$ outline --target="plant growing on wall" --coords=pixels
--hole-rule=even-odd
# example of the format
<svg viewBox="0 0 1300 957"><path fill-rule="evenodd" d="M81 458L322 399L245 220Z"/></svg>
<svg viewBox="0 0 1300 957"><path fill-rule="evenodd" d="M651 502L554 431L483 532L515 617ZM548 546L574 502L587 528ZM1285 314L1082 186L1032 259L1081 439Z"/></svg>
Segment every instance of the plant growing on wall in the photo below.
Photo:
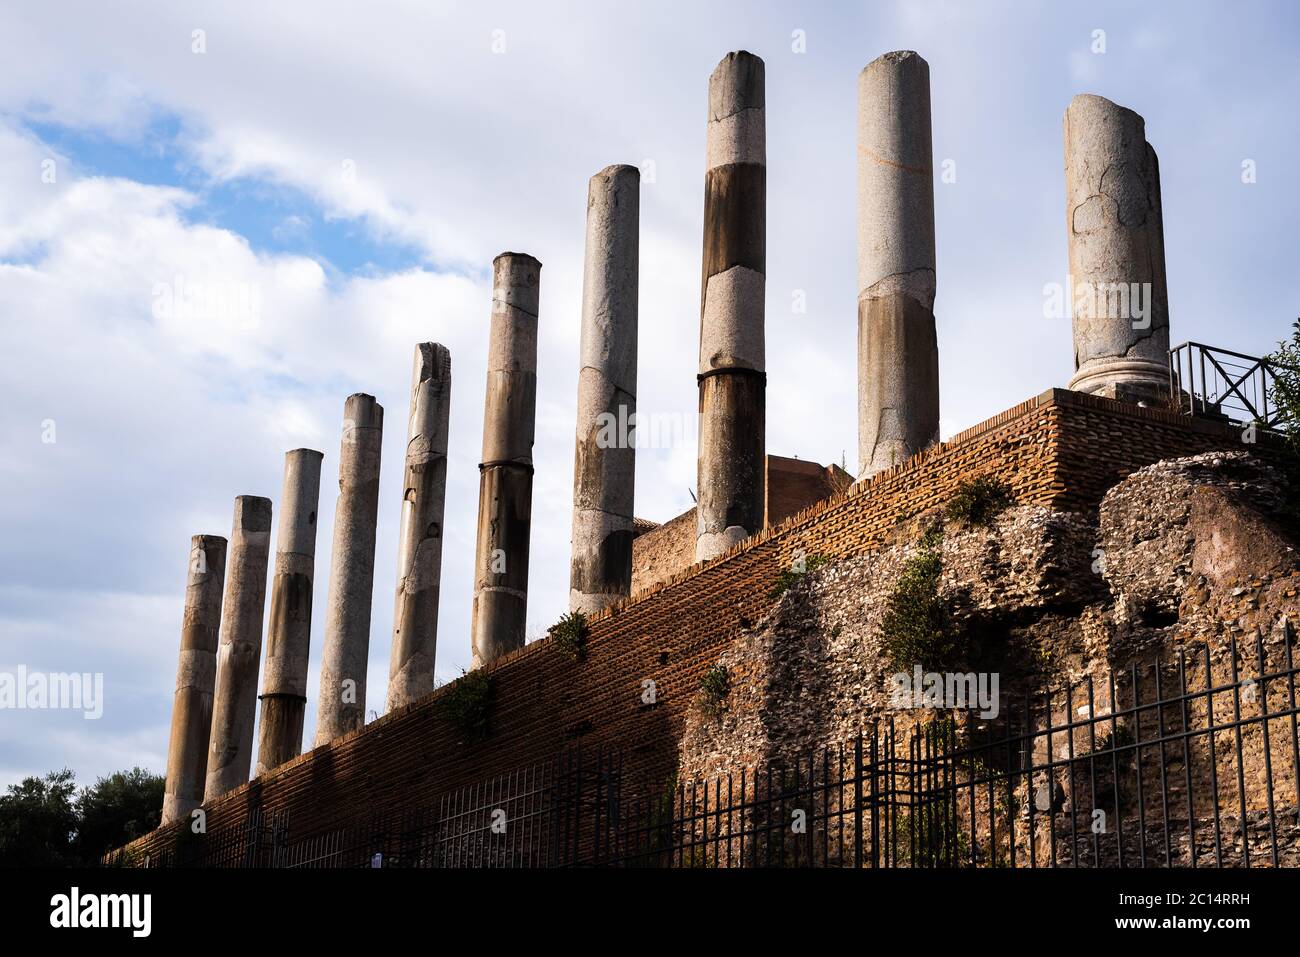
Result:
<svg viewBox="0 0 1300 957"><path fill-rule="evenodd" d="M717 718L724 709L730 690L730 677L728 669L722 665L712 665L701 679L699 703L701 711L710 718Z"/></svg>
<svg viewBox="0 0 1300 957"><path fill-rule="evenodd" d="M1278 348L1266 358L1276 368L1270 397L1274 406L1281 415L1283 428L1287 431L1294 446L1300 446L1300 319L1293 323L1291 338L1279 342Z"/></svg>
<svg viewBox="0 0 1300 957"><path fill-rule="evenodd" d="M960 483L945 508L945 517L951 521L959 521L975 527L988 527L997 515L1015 502L1010 486L998 477L983 475Z"/></svg>
<svg viewBox="0 0 1300 957"><path fill-rule="evenodd" d="M828 563L830 559L823 555L815 555L800 559L789 568L781 570L769 594L771 600L777 599L809 572Z"/></svg>
<svg viewBox="0 0 1300 957"><path fill-rule="evenodd" d="M464 674L452 684L450 690L442 697L439 708L440 715L472 738L481 736L486 730L489 701L491 694L491 677L484 671L480 669Z"/></svg>
<svg viewBox="0 0 1300 957"><path fill-rule="evenodd" d="M1279 416L1279 426L1287 436L1287 448L1290 454L1284 457L1284 468L1293 487L1300 486L1300 319L1293 323L1291 338L1279 342L1278 349L1266 357L1273 368L1274 375L1269 397ZM1294 525L1300 526L1300 496L1291 495L1285 508L1286 516Z"/></svg>
<svg viewBox="0 0 1300 957"><path fill-rule="evenodd" d="M938 593L942 572L942 528L935 524L921 538L918 550L904 563L901 575L886 600L886 609L881 622L883 650L894 667L906 672L918 664L927 670L956 670L961 661L963 650L947 604Z"/></svg>
<svg viewBox="0 0 1300 957"><path fill-rule="evenodd" d="M579 611L563 615L558 622L548 629L548 634L559 653L572 660L577 660L584 657L589 630L585 615Z"/></svg>
<svg viewBox="0 0 1300 957"><path fill-rule="evenodd" d="M964 830L956 805L949 801L920 800L905 812L900 811L894 819L893 843L896 860L914 867L965 867L971 865L971 850L970 835ZM948 756L959 774L976 768L967 729L959 724L952 715L941 715L934 718L924 729L922 753L933 757ZM988 774L983 769L976 774Z"/></svg>

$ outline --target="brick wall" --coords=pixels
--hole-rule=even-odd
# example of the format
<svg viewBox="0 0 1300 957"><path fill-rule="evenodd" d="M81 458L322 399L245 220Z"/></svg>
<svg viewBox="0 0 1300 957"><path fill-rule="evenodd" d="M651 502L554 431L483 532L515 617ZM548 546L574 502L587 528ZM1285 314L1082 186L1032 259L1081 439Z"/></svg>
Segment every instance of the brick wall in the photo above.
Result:
<svg viewBox="0 0 1300 957"><path fill-rule="evenodd" d="M633 549L632 592L636 593L663 582L693 563L696 537L696 511L692 509L633 539Z"/></svg>
<svg viewBox="0 0 1300 957"><path fill-rule="evenodd" d="M586 658L575 662L555 652L548 640L538 641L491 665L492 694L487 735L471 742L439 713L447 687L354 733L308 753L223 797L208 809L208 831L241 822L250 806L291 811L295 839L337 828L360 814L383 813L428 805L443 791L552 756L575 739L621 745L629 773L654 778L673 770L686 709L697 692L701 676L738 633L768 611L770 586L796 550L831 556L859 555L880 545L894 525L943 504L960 481L989 472L1009 483L1018 502L1081 510L1095 508L1105 490L1129 472L1157 460L1221 448L1241 448L1240 435L1230 427L1053 389L830 499L804 510L706 566L693 566L593 619ZM178 827L142 837L134 848L146 852L171 844ZM642 705L642 681L656 681L658 704Z"/></svg>
<svg viewBox="0 0 1300 957"><path fill-rule="evenodd" d="M766 458L765 493L765 526L778 525L795 513L825 500L842 491L852 483L852 477L837 465L823 466L815 462L768 454ZM692 509L639 535L634 539L632 589L634 593L665 582L694 563L697 513Z"/></svg>

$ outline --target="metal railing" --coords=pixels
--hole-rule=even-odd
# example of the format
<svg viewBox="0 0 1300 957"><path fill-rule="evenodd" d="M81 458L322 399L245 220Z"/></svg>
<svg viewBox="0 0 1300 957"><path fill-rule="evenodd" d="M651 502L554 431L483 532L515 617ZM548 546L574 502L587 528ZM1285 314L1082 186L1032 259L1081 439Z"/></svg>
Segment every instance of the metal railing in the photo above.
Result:
<svg viewBox="0 0 1300 957"><path fill-rule="evenodd" d="M632 787L620 751L577 747L549 760L452 791L399 815L358 819L346 827L294 841L287 816L253 820L229 834L198 835L177 852L154 856L148 866L387 867L824 867L847 868L1015 867L1239 867L1300 865L1300 743L1292 628L1286 627L1247 650L1232 642L1213 652L1205 645L1160 664L1146 663L1008 703L988 722L966 711L898 712L854 740L707 779Z"/></svg>
<svg viewBox="0 0 1300 957"><path fill-rule="evenodd" d="M1169 350L1169 366L1171 385L1171 403L1186 414L1218 416L1240 424L1254 423L1265 429L1277 429L1286 424L1284 417L1272 400L1277 366L1271 359L1250 356L1196 342L1186 342Z"/></svg>

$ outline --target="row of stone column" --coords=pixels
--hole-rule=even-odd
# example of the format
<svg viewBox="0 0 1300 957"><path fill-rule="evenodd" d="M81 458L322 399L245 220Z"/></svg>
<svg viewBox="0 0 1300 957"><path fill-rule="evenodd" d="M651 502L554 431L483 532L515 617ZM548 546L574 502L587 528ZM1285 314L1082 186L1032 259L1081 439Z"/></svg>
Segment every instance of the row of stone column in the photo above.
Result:
<svg viewBox="0 0 1300 957"><path fill-rule="evenodd" d="M231 540L197 535L192 541L170 748L165 823L248 779L257 697L263 702L256 773L267 772L300 753L305 710L321 453L302 449L287 453L262 693L255 696L270 541L271 502L255 496L238 497ZM897 51L872 60L858 78L858 281L859 459L862 478L900 463L938 440L939 401L932 137L928 63L913 51ZM697 561L715 558L762 529L765 509L765 81L763 60L742 50L723 58L709 80L700 323ZM1064 118L1071 283L1100 287L1103 295L1075 301L1075 389L1143 401L1168 391L1168 320L1158 166L1141 117L1098 96L1074 99ZM590 615L630 593L633 525L639 272L639 171L611 165L589 183L575 451L570 609ZM540 261L510 251L494 259L471 635L473 665L478 668L522 647L525 639L536 404ZM411 391L387 708L397 709L433 691L446 480L451 377L449 351L434 342L416 348ZM324 743L364 725L383 410L370 395L357 394L346 402L315 744ZM1103 313L1108 289L1144 285L1147 323Z"/></svg>
<svg viewBox="0 0 1300 957"><path fill-rule="evenodd" d="M256 496L237 497L231 540L203 534L192 539L162 823L178 820L200 805L244 783L249 777L258 700L262 701L255 774L267 773L302 752L314 583L315 549L322 452L300 448L286 454L262 690L256 694L273 515L271 500ZM324 648L315 740L317 746L364 725L383 420L383 409L371 395L355 394L345 402ZM450 388L450 357L445 347L428 342L417 347L406 463L389 707L399 707L433 690Z"/></svg>
<svg viewBox="0 0 1300 957"><path fill-rule="evenodd" d="M628 594L630 586L634 436L625 432L606 441L604 414L634 423L635 391L639 173L631 166L605 169L591 180L575 488L573 606L590 612ZM271 500L241 495L236 504L222 616L226 540L202 535L193 541L169 758L164 824L246 781L250 768L271 520ZM475 668L523 646L525 637L535 415L540 262L525 253L503 253L494 264L471 640ZM433 691L450 409L450 353L439 344L417 346L412 383L387 707L393 711ZM316 740L319 745L363 726L383 411L371 396L355 395L346 404ZM263 774L300 754L305 713L321 453L304 449L287 453L262 691L256 775Z"/></svg>

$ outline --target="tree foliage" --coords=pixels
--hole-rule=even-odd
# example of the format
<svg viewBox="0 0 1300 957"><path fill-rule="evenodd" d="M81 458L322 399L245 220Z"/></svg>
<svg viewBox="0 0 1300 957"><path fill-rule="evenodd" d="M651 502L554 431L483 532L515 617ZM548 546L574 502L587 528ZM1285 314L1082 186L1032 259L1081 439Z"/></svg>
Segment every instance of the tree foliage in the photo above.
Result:
<svg viewBox="0 0 1300 957"><path fill-rule="evenodd" d="M1274 368L1274 378L1270 398L1282 419L1282 427L1288 432L1292 449L1300 456L1300 319L1293 324L1291 338L1280 342L1278 349L1267 358Z"/></svg>
<svg viewBox="0 0 1300 957"><path fill-rule="evenodd" d="M76 809L74 776L72 770L62 769L47 774L43 777L28 777L18 784L10 785L6 794L0 797L0 865L10 867L58 867L73 866L79 863L75 842L79 822Z"/></svg>
<svg viewBox="0 0 1300 957"><path fill-rule="evenodd" d="M74 773L66 768L40 777L31 776L11 786L0 798L0 867L66 867L95 865L106 851L121 846L159 826L165 779L140 768L112 774L77 793Z"/></svg>

